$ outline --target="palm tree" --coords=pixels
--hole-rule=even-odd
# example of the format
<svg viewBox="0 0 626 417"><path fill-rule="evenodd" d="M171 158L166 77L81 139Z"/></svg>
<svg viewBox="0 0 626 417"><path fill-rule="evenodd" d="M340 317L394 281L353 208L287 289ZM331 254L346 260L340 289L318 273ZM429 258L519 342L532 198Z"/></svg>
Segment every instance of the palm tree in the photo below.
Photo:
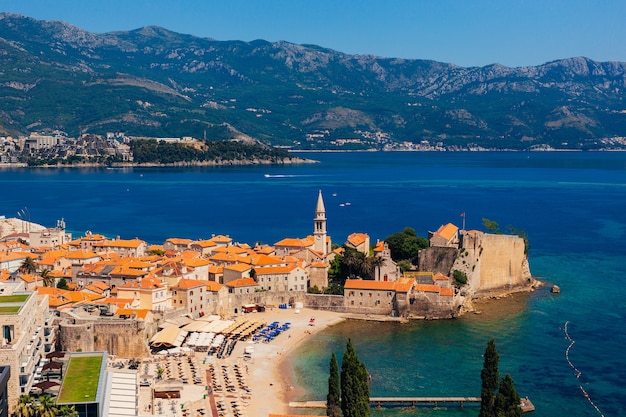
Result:
<svg viewBox="0 0 626 417"><path fill-rule="evenodd" d="M45 268L41 271L40 276L43 281L43 285L46 287L54 286L54 279L55 278L50 275L50 270L46 268Z"/></svg>
<svg viewBox="0 0 626 417"><path fill-rule="evenodd" d="M30 395L26 394L20 396L18 402L18 408L16 412L16 417L32 417L35 415L35 411L33 402L33 398Z"/></svg>
<svg viewBox="0 0 626 417"><path fill-rule="evenodd" d="M163 374L165 371L165 369L160 366L158 366L156 370L158 379L162 379Z"/></svg>
<svg viewBox="0 0 626 417"><path fill-rule="evenodd" d="M58 416L67 417L78 417L79 413L76 410L74 405L70 406L64 405L59 409L58 414Z"/></svg>
<svg viewBox="0 0 626 417"><path fill-rule="evenodd" d="M24 273L31 274L37 271L37 265L33 258L32 259L29 255L22 263L19 268L19 272Z"/></svg>
<svg viewBox="0 0 626 417"><path fill-rule="evenodd" d="M369 278L376 279L375 274L384 263L386 261L381 257L377 256L369 256L365 258L362 265L362 269L363 275Z"/></svg>
<svg viewBox="0 0 626 417"><path fill-rule="evenodd" d="M52 396L48 394L44 394L38 398L39 403L36 407L37 415L41 417L56 417L58 410L56 406L56 402Z"/></svg>

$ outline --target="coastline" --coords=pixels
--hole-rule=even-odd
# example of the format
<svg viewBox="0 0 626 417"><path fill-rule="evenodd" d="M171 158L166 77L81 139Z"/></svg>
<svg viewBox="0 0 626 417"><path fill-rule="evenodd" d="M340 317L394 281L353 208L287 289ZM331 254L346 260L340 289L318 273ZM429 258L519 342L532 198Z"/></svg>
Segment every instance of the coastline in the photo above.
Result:
<svg viewBox="0 0 626 417"><path fill-rule="evenodd" d="M283 414L289 414L289 401L305 392L304 388L296 385L291 362L288 354L295 348L305 342L312 335L328 327L346 320L343 314L329 311L306 309L296 310L292 309L282 310L273 309L259 315L268 321L291 322L291 327L288 331L269 343L254 344L254 350L253 358L250 363L250 385L254 391L247 408L254 411L255 415L268 415L272 413ZM310 325L310 318L315 318L314 324Z"/></svg>

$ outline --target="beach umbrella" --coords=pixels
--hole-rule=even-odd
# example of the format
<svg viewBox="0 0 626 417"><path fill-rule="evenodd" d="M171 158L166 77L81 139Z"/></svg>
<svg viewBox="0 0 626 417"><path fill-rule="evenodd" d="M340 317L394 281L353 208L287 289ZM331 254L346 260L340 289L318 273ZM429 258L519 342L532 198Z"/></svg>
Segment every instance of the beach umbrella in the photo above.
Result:
<svg viewBox="0 0 626 417"><path fill-rule="evenodd" d="M49 359L57 358L61 358L65 356L65 352L63 351L54 351L47 354L46 353L46 358Z"/></svg>
<svg viewBox="0 0 626 417"><path fill-rule="evenodd" d="M47 380L49 381L44 381L34 384L33 383L33 387L41 389L43 391L45 391L53 387L58 386L61 384L59 382L51 381Z"/></svg>

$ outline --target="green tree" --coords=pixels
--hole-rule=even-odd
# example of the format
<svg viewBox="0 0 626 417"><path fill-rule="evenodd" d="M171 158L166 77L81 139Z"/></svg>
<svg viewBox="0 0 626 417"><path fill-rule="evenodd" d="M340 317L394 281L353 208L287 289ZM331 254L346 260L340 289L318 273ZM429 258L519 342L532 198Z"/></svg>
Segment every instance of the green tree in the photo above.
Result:
<svg viewBox="0 0 626 417"><path fill-rule="evenodd" d="M18 406L17 410L15 414L18 417L31 417L35 415L35 410L33 402L33 398L30 395L26 394L20 396L18 402Z"/></svg>
<svg viewBox="0 0 626 417"><path fill-rule="evenodd" d="M482 223L485 228L488 231L492 233L498 233L499 229L499 224L496 222L486 218L482 218Z"/></svg>
<svg viewBox="0 0 626 417"><path fill-rule="evenodd" d="M57 283L57 288L62 289L69 290L66 279L63 277L61 277Z"/></svg>
<svg viewBox="0 0 626 417"><path fill-rule="evenodd" d="M55 400L52 396L48 394L44 394L38 398L38 403L36 406L36 412L39 417L54 417L57 415L58 411Z"/></svg>
<svg viewBox="0 0 626 417"><path fill-rule="evenodd" d="M31 274L35 273L37 269L37 265L33 258L29 256L23 261L18 270L22 273Z"/></svg>
<svg viewBox="0 0 626 417"><path fill-rule="evenodd" d="M50 274L50 270L46 268L44 268L40 273L40 277L42 278L44 287L48 287L53 286L53 283L54 279Z"/></svg>
<svg viewBox="0 0 626 417"><path fill-rule="evenodd" d="M455 287L459 288L467 284L467 275L463 272L458 270L454 270L453 273L454 283Z"/></svg>
<svg viewBox="0 0 626 417"><path fill-rule="evenodd" d="M407 227L401 231L393 234L384 239L389 246L391 254L393 260L397 262L401 260L407 260L413 264L417 264L418 251L429 246L428 240L418 236L413 228Z"/></svg>
<svg viewBox="0 0 626 417"><path fill-rule="evenodd" d="M64 405L60 407L59 411L58 416L65 417L78 417L79 413L76 410L74 405L70 406Z"/></svg>
<svg viewBox="0 0 626 417"><path fill-rule="evenodd" d="M499 417L521 417L522 413L522 410L520 406L520 397L514 385L514 381L508 372L502 379L495 400L496 415Z"/></svg>
<svg viewBox="0 0 626 417"><path fill-rule="evenodd" d="M349 339L343 356L341 370L341 408L343 417L368 417L370 413L370 408L369 399L370 395L369 390L369 379L365 365L360 361L350 339Z"/></svg>
<svg viewBox="0 0 626 417"><path fill-rule="evenodd" d="M326 415L329 417L341 417L341 410L340 406L341 398L341 386L338 365L335 353L333 351L329 366L329 373L327 403Z"/></svg>
<svg viewBox="0 0 626 417"><path fill-rule="evenodd" d="M481 405L479 417L496 417L495 400L495 392L498 386L499 373L498 368L499 356L496 348L494 339L492 337L488 343L484 355L484 365L481 374L482 385L481 390Z"/></svg>

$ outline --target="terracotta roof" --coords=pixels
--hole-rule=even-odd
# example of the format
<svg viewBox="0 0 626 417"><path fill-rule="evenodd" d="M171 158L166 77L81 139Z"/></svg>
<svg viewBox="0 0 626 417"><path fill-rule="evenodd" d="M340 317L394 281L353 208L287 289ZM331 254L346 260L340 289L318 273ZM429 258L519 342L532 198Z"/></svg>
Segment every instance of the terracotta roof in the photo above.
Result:
<svg viewBox="0 0 626 417"><path fill-rule="evenodd" d="M215 241L213 242L217 243L228 243L232 242L232 238L222 235L218 235L213 237L209 240Z"/></svg>
<svg viewBox="0 0 626 417"><path fill-rule="evenodd" d="M283 274L292 272L293 270L297 268L297 265L293 264L291 265L283 266L261 267L255 268L256 275L264 275Z"/></svg>
<svg viewBox="0 0 626 417"><path fill-rule="evenodd" d="M447 223L446 225L442 225L437 231L434 235L438 235L442 237L447 240L453 239L454 235L459 231L458 227L451 223Z"/></svg>
<svg viewBox="0 0 626 417"><path fill-rule="evenodd" d="M207 281L206 284L207 291L213 292L217 292L218 291L222 288L222 284L219 283L214 281Z"/></svg>
<svg viewBox="0 0 626 417"><path fill-rule="evenodd" d="M191 243L191 246L198 246L202 248L214 247L218 245L214 242L215 241L208 239L210 240L203 240L195 241Z"/></svg>
<svg viewBox="0 0 626 417"><path fill-rule="evenodd" d="M251 257L251 261L252 265L256 266L269 265L280 265L286 263L282 258L274 256L270 256L262 254L258 254Z"/></svg>
<svg viewBox="0 0 626 417"><path fill-rule="evenodd" d="M349 235L347 239L347 241L355 247L361 245L365 243L369 237L367 234L363 233L354 233L350 235Z"/></svg>
<svg viewBox="0 0 626 417"><path fill-rule="evenodd" d="M437 285L429 284L416 284L414 288L415 291L419 292L423 292L440 293L441 287Z"/></svg>
<svg viewBox="0 0 626 417"><path fill-rule="evenodd" d="M380 252L384 251L384 241L378 241L376 245L373 250L375 252Z"/></svg>
<svg viewBox="0 0 626 417"><path fill-rule="evenodd" d="M185 259L184 262L187 266L194 267L194 268L199 267L207 266L212 264L211 262L206 259L200 258L194 258L190 259Z"/></svg>
<svg viewBox="0 0 626 417"><path fill-rule="evenodd" d="M413 278L400 278L396 283L395 288L396 292L406 293L409 292L415 283L415 279Z"/></svg>
<svg viewBox="0 0 626 417"><path fill-rule="evenodd" d="M116 315L127 315L131 316L134 315L138 319L145 319L149 311L148 309L140 309L122 308L118 308L117 312L116 310Z"/></svg>
<svg viewBox="0 0 626 417"><path fill-rule="evenodd" d="M92 251L84 251L81 250L77 251L69 252L65 257L65 258L70 259L82 259L82 260L95 258L99 258L99 255Z"/></svg>
<svg viewBox="0 0 626 417"><path fill-rule="evenodd" d="M310 265L310 267L315 268L326 268L330 266L329 264L322 262L312 262Z"/></svg>
<svg viewBox="0 0 626 417"><path fill-rule="evenodd" d="M250 270L252 268L249 264L241 263L237 263L233 264L224 266L224 270L230 270L242 273L243 272Z"/></svg>
<svg viewBox="0 0 626 417"><path fill-rule="evenodd" d="M440 291L440 295L443 296L454 296L454 289L452 288L441 288Z"/></svg>
<svg viewBox="0 0 626 417"><path fill-rule="evenodd" d="M344 288L347 289L377 290L386 291L395 291L395 282L387 281L360 280L349 279L345 283Z"/></svg>
<svg viewBox="0 0 626 417"><path fill-rule="evenodd" d="M163 283L159 280L153 277L147 277L142 279L129 282L117 288L126 290L129 289L141 289L152 290L164 288Z"/></svg>
<svg viewBox="0 0 626 417"><path fill-rule="evenodd" d="M255 280L251 278L240 278L242 279L237 279L230 282L224 285L231 287L237 287L252 286L256 286L257 284Z"/></svg>
<svg viewBox="0 0 626 417"><path fill-rule="evenodd" d="M186 246L192 243L193 242L191 239L179 238L169 238L165 241L168 242L178 246L179 245L184 245Z"/></svg>
<svg viewBox="0 0 626 417"><path fill-rule="evenodd" d="M446 281L450 279L450 278L446 276L439 272L433 276L433 280L436 281Z"/></svg>
<svg viewBox="0 0 626 417"><path fill-rule="evenodd" d="M128 240L118 239L116 240L112 240L104 242L101 246L106 247L132 248L137 248L143 244L145 244L145 242L139 239L134 239Z"/></svg>
<svg viewBox="0 0 626 417"><path fill-rule="evenodd" d="M181 289L181 290L193 288L200 287L204 286L207 283L204 281L194 280L190 279L186 279L182 278L184 279L180 279L176 285L171 288L174 289Z"/></svg>
<svg viewBox="0 0 626 417"><path fill-rule="evenodd" d="M297 238L286 238L274 244L275 247L279 246L284 247L305 248L314 245L314 236L309 236L303 239Z"/></svg>

